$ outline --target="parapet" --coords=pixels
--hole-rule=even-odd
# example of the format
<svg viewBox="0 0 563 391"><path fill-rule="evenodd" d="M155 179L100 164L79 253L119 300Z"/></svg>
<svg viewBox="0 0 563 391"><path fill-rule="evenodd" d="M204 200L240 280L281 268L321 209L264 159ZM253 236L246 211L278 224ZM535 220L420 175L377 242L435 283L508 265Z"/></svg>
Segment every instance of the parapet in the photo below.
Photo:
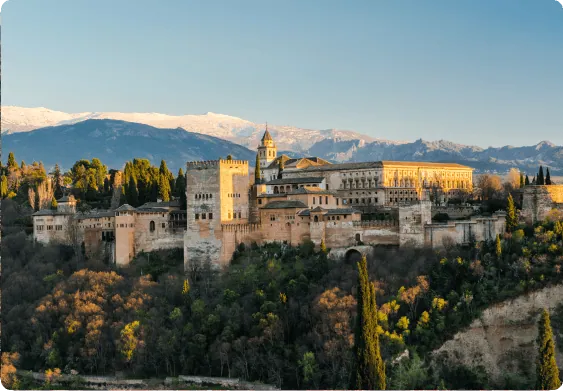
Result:
<svg viewBox="0 0 563 391"><path fill-rule="evenodd" d="M248 161L244 160L233 160L222 159L218 160L197 161L187 162L186 164L187 170L215 169L222 165L231 165L235 164L239 165L248 166Z"/></svg>
<svg viewBox="0 0 563 391"><path fill-rule="evenodd" d="M261 224L255 223L247 223L245 224L222 224L221 227L222 231L229 232L253 232L261 230Z"/></svg>

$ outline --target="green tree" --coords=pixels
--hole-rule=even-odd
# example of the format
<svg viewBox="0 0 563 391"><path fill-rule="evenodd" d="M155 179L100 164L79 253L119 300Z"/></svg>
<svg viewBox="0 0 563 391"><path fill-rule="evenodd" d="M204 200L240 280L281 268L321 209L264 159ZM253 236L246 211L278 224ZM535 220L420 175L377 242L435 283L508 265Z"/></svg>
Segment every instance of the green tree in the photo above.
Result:
<svg viewBox="0 0 563 391"><path fill-rule="evenodd" d="M14 154L13 152L9 152L7 165L8 169L13 170L18 168L18 166L15 159Z"/></svg>
<svg viewBox="0 0 563 391"><path fill-rule="evenodd" d="M523 173L521 171L520 174L520 188L523 188L525 186L524 177Z"/></svg>
<svg viewBox="0 0 563 391"><path fill-rule="evenodd" d="M512 232L518 225L518 219L517 217L516 210L513 198L511 194L509 192L508 198L508 202L506 220L506 228L507 232Z"/></svg>
<svg viewBox="0 0 563 391"><path fill-rule="evenodd" d="M552 183L551 181L549 168L547 168L545 180L545 185L551 185Z"/></svg>
<svg viewBox="0 0 563 391"><path fill-rule="evenodd" d="M23 171L25 170L27 166L25 162L25 161L22 160L20 166L21 170Z"/></svg>
<svg viewBox="0 0 563 391"><path fill-rule="evenodd" d="M352 378L352 389L364 389L383 390L386 388L385 365L380 354L379 343L379 336L377 332L377 312L375 296L375 285L369 281L369 277L367 267L367 260L365 255L358 264L359 274L358 278L357 299L357 314L354 346L355 366L355 371Z"/></svg>
<svg viewBox="0 0 563 391"><path fill-rule="evenodd" d="M315 356L313 352L306 352L303 356L302 360L299 360L298 364L301 368L303 372L303 378L306 383L311 383L314 379L318 371L318 368L316 363Z"/></svg>
<svg viewBox="0 0 563 391"><path fill-rule="evenodd" d="M530 185L530 181L528 175L526 175L525 178L525 186L529 186Z"/></svg>
<svg viewBox="0 0 563 391"><path fill-rule="evenodd" d="M260 171L261 171L259 155L257 153L256 157L255 172L255 183L258 184L261 182L261 175Z"/></svg>
<svg viewBox="0 0 563 391"><path fill-rule="evenodd" d="M540 164L540 166L536 182L537 185L544 185L545 183L543 169L543 168Z"/></svg>
<svg viewBox="0 0 563 391"><path fill-rule="evenodd" d="M176 192L178 195L180 199L180 206L181 210L186 210L187 208L186 181L186 177L181 167L178 172L178 174L175 185L176 185Z"/></svg>
<svg viewBox="0 0 563 391"><path fill-rule="evenodd" d="M127 187L126 195L127 203L132 206L135 207L139 206L139 196L135 181L133 177L131 177L129 183Z"/></svg>
<svg viewBox="0 0 563 391"><path fill-rule="evenodd" d="M561 384L559 377L559 372L556 361L555 354L555 348L550 321L550 317L548 311L544 308L539 323L539 333L537 341L539 349L536 365L536 371L537 375L536 380L536 389L541 390L555 390L559 388Z"/></svg>
<svg viewBox="0 0 563 391"><path fill-rule="evenodd" d="M51 209L56 210L58 205L58 204L55 197L53 195L51 203Z"/></svg>
<svg viewBox="0 0 563 391"><path fill-rule="evenodd" d="M57 164L56 163L53 173L54 196L54 197L59 200L63 195L62 184L63 186L63 180L59 165Z"/></svg>
<svg viewBox="0 0 563 391"><path fill-rule="evenodd" d="M537 185L537 181L535 175L532 180L531 185Z"/></svg>
<svg viewBox="0 0 563 391"><path fill-rule="evenodd" d="M500 258L502 254L502 245L500 235L497 235L496 239L495 250L497 258Z"/></svg>

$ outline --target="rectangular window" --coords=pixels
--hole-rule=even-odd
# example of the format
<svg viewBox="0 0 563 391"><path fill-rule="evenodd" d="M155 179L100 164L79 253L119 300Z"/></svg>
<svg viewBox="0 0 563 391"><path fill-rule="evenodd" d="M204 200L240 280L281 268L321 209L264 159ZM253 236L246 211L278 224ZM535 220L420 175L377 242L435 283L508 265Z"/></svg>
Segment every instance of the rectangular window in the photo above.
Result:
<svg viewBox="0 0 563 391"><path fill-rule="evenodd" d="M325 204L329 205L328 204L328 196L325 196Z"/></svg>
<svg viewBox="0 0 563 391"><path fill-rule="evenodd" d="M313 204L316 204L316 199L317 198L313 197Z"/></svg>
<svg viewBox="0 0 563 391"><path fill-rule="evenodd" d="M262 199L259 199L258 202L261 206L262 203Z"/></svg>
<svg viewBox="0 0 563 391"><path fill-rule="evenodd" d="M53 226L52 225L48 225L47 228L48 231L53 230Z"/></svg>
<svg viewBox="0 0 563 391"><path fill-rule="evenodd" d="M165 226L165 223L162 223L162 228L165 228L166 224Z"/></svg>
<svg viewBox="0 0 563 391"><path fill-rule="evenodd" d="M340 199L336 198L336 203L337 207L339 204L339 200Z"/></svg>
<svg viewBox="0 0 563 391"><path fill-rule="evenodd" d="M195 214L195 220L199 220L199 214Z"/></svg>
<svg viewBox="0 0 563 391"><path fill-rule="evenodd" d="M319 196L319 203L321 206L322 202L322 196Z"/></svg>
<svg viewBox="0 0 563 391"><path fill-rule="evenodd" d="M239 212L238 217L239 219L243 218L241 216L241 212Z"/></svg>
<svg viewBox="0 0 563 391"><path fill-rule="evenodd" d="M209 214L208 218L211 219L213 219L213 213L209 213Z"/></svg>
<svg viewBox="0 0 563 391"><path fill-rule="evenodd" d="M326 190L329 190L329 184L326 184Z"/></svg>
<svg viewBox="0 0 563 391"><path fill-rule="evenodd" d="M206 213L202 213L201 217L202 219L206 219Z"/></svg>

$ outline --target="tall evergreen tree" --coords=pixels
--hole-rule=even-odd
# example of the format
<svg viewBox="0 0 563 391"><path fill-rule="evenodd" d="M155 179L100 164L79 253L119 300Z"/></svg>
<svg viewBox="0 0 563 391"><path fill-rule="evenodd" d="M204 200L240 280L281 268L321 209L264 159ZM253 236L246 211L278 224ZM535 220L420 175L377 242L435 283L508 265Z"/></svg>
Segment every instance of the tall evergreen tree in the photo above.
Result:
<svg viewBox="0 0 563 391"><path fill-rule="evenodd" d="M537 185L536 177L534 176L531 184L533 185Z"/></svg>
<svg viewBox="0 0 563 391"><path fill-rule="evenodd" d="M528 175L526 175L525 178L525 186L529 186L530 184L530 183Z"/></svg>
<svg viewBox="0 0 563 391"><path fill-rule="evenodd" d="M170 177L168 168L165 161L161 160L159 172L158 189L158 197L164 202L170 201L171 190L170 183Z"/></svg>
<svg viewBox="0 0 563 391"><path fill-rule="evenodd" d="M63 186L63 180L59 165L57 164L56 164L53 172L53 176L54 194L55 199L60 199L63 195L62 184Z"/></svg>
<svg viewBox="0 0 563 391"><path fill-rule="evenodd" d="M128 184L127 189L126 197L127 201L128 204L134 207L140 206L139 205L139 199L138 190L134 181L133 177L131 177Z"/></svg>
<svg viewBox="0 0 563 391"><path fill-rule="evenodd" d="M185 210L187 209L186 180L185 175L181 167L178 172L178 175L176 181L176 191L179 196L180 200L180 206L181 210Z"/></svg>
<svg viewBox="0 0 563 391"><path fill-rule="evenodd" d="M23 171L25 170L27 166L25 162L25 161L22 160L20 166L21 170Z"/></svg>
<svg viewBox="0 0 563 391"><path fill-rule="evenodd" d="M518 225L518 220L515 206L513 198L511 194L509 192L508 199L508 203L506 219L506 228L507 232L513 232L514 230Z"/></svg>
<svg viewBox="0 0 563 391"><path fill-rule="evenodd" d="M260 159L258 154L256 154L255 174L255 184L257 184L261 183L261 172Z"/></svg>
<svg viewBox="0 0 563 391"><path fill-rule="evenodd" d="M562 385L559 377L559 372L556 361L555 354L555 348L550 321L550 317L548 311L544 308L539 323L539 332L537 341L538 347L538 356L536 364L536 389L541 390L556 390Z"/></svg>
<svg viewBox="0 0 563 391"><path fill-rule="evenodd" d="M543 168L540 164L540 166L538 174L536 181L536 184L539 185L543 185L545 184L544 177Z"/></svg>
<svg viewBox="0 0 563 391"><path fill-rule="evenodd" d="M525 184L524 181L524 176L522 172L520 172L520 180L519 187L522 188L523 188Z"/></svg>
<svg viewBox="0 0 563 391"><path fill-rule="evenodd" d="M354 350L355 356L355 371L353 372L352 389L362 389L383 390L386 388L385 365L381 357L379 346L379 336L377 333L377 313L375 295L375 285L369 281L366 256L358 263L359 275L358 279L357 306L357 313Z"/></svg>
<svg viewBox="0 0 563 391"><path fill-rule="evenodd" d="M17 169L18 167L18 166L15 159L14 154L13 152L9 152L7 165L8 169Z"/></svg>
<svg viewBox="0 0 563 391"><path fill-rule="evenodd" d="M551 185L552 183L551 181L549 168L547 168L545 180L545 185Z"/></svg>

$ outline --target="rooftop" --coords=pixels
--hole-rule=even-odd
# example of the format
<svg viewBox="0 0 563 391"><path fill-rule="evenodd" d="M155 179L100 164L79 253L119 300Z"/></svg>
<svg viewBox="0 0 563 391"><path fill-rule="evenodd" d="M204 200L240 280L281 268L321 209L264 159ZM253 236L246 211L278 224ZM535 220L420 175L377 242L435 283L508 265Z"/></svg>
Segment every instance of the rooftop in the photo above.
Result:
<svg viewBox="0 0 563 391"><path fill-rule="evenodd" d="M434 162L416 162L394 161L381 161L383 167L388 166L399 166L422 167L447 167L454 168L471 169L471 167L463 165L456 163Z"/></svg>
<svg viewBox="0 0 563 391"><path fill-rule="evenodd" d="M290 195L305 194L311 194L336 195L333 192L316 187L302 187L302 188L291 190L293 191L286 193Z"/></svg>
<svg viewBox="0 0 563 391"><path fill-rule="evenodd" d="M307 205L300 201L291 200L288 200L284 201L273 201L268 203L263 209L280 209L301 208L307 208Z"/></svg>
<svg viewBox="0 0 563 391"><path fill-rule="evenodd" d="M264 184L268 185L272 185L293 184L316 183L320 183L325 179L322 177L305 177L301 178L288 178L276 179L269 181Z"/></svg>
<svg viewBox="0 0 563 391"><path fill-rule="evenodd" d="M357 214L361 214L361 212L352 208L332 209L324 209L320 207L316 207L315 209L311 210L307 209L302 211L297 214L300 216L310 216L311 212L323 212L323 214L330 215L344 215Z"/></svg>
<svg viewBox="0 0 563 391"><path fill-rule="evenodd" d="M63 212L55 210L46 209L42 209L32 214L32 216L46 216L65 215L72 215L75 213L69 212Z"/></svg>

